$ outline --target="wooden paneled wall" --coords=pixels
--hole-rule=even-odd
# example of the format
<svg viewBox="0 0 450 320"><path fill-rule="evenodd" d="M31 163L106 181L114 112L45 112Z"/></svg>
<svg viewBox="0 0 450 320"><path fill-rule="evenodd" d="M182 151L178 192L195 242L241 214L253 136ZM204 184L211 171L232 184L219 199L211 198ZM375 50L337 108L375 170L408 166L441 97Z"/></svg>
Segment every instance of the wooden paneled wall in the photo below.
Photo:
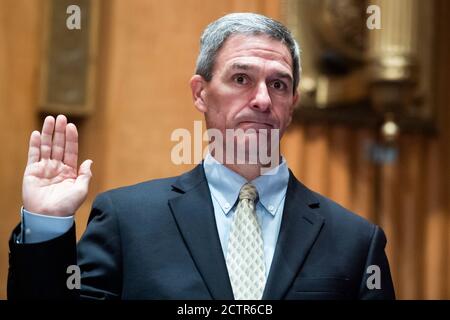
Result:
<svg viewBox="0 0 450 320"><path fill-rule="evenodd" d="M435 48L434 57L438 64L439 68L435 75L437 84L435 90L438 131L435 135L417 134L401 134L396 146L398 153L397 161L383 165L374 163L368 154L367 147L376 141L377 132L373 129L359 129L327 124L293 125L288 135L283 142L283 150L294 173L307 185L313 189L328 196L349 209L382 226L387 236L388 241L386 249L388 254L398 299L450 299L450 92L448 88L450 69L450 41L447 31L450 27L447 17L450 12L450 3L446 1L439 1L437 21L438 31L435 36L439 45Z"/></svg>
<svg viewBox="0 0 450 320"><path fill-rule="evenodd" d="M388 242L386 248L390 263L397 295L401 299L450 299L450 91L448 87L450 71L450 43L448 33L450 26L447 17L450 12L450 3L446 1L439 1L436 38L438 45L434 53L439 69L435 75L437 85L435 90L438 132L432 135L418 133L412 134L401 134L396 144L398 157L395 162L383 164L375 164L369 155L368 147L377 142L377 131L373 129L361 129L329 124L293 124L283 142L282 149L294 173L310 188L327 196L353 211L382 226L387 236Z"/></svg>
<svg viewBox="0 0 450 320"><path fill-rule="evenodd" d="M88 199L77 214L77 230L79 236L83 232L92 202L96 194L107 189L154 178L179 174L192 166L176 166L170 162L170 151L174 144L170 139L171 131L177 128L193 129L193 121L202 119L193 107L187 83L193 72L200 32L209 22L226 13L236 11L255 11L277 18L281 16L282 1L264 0L191 0L185 1L127 0L103 1L100 28L98 93L95 113L88 118L79 122L81 157L94 159L94 175ZM329 125L306 125L293 124L283 143L288 163L298 177L314 190L321 192L354 211L382 225L388 236L388 251L399 298L450 298L449 255L450 251L449 186L449 149L450 135L448 129L433 138L418 135L401 137L399 145L400 157L398 162L389 166L375 167L367 158L364 145L373 141L374 132L368 129L361 130ZM26 159L26 148L29 133L40 126L37 107L38 77L40 65L42 16L40 0L0 0L0 143L1 147L0 172L0 298L5 298L8 257L7 241L12 229L19 220L18 212L21 205L21 181ZM440 105L449 108L450 97L445 87L445 73L450 74L450 64L441 57L444 64L440 86ZM450 124L450 114L447 110L441 117L447 128ZM381 183L377 194L374 181Z"/></svg>
<svg viewBox="0 0 450 320"><path fill-rule="evenodd" d="M81 159L93 158L93 178L87 200L77 214L77 235L81 235L85 227L91 204L96 194L111 188L134 183L148 179L177 175L193 166L176 166L170 162L170 151L174 144L170 139L171 132L177 128L193 129L193 121L203 119L193 106L188 82L193 73L201 32L208 23L227 13L239 11L258 12L277 18L280 11L280 2L267 0L190 0L186 1L170 0L102 0L101 5L101 15L99 45L99 67L97 101L93 115L76 123L79 129ZM0 128L1 155L0 160L0 205L2 209L0 228L0 298L6 298L6 282L8 262L8 239L11 231L19 220L19 211L21 204L21 182L26 160L28 137L32 130L40 128L41 120L38 115L37 99L42 37L42 0L0 0Z"/></svg>
<svg viewBox="0 0 450 320"><path fill-rule="evenodd" d="M19 211L21 204L21 184L27 156L27 141L32 129L36 128L35 105L37 98L37 88L40 44L39 37L39 32L42 22L38 13L40 9L38 1L9 1L1 0L0 5L0 140L0 206L1 210L0 217L0 298L6 298L6 286L8 262L8 239L13 227L17 224L19 217Z"/></svg>
<svg viewBox="0 0 450 320"><path fill-rule="evenodd" d="M283 150L290 166L298 178L314 190L327 196L353 211L382 226L388 238L387 251L398 297L404 299L450 299L450 288L448 283L449 265L450 228L448 186L448 168L444 169L448 158L446 154L448 146L443 143L444 139L434 138L424 138L420 135L402 136L398 144L399 158L395 163L381 165L372 163L366 147L375 142L375 134L365 129L352 129L336 126L305 125L291 127L291 131L283 142Z"/></svg>

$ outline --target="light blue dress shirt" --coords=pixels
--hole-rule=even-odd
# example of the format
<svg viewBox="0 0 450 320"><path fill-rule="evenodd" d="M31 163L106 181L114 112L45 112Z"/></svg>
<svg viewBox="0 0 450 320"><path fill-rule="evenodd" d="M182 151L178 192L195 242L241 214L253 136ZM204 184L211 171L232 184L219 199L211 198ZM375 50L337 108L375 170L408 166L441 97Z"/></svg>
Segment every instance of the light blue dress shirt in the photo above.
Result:
<svg viewBox="0 0 450 320"><path fill-rule="evenodd" d="M264 246L266 273L267 278L270 269L277 241L281 223L287 187L289 178L289 172L284 157L280 165L251 181L258 191L259 197L256 207L256 214L261 227ZM236 206L240 189L248 181L238 174L224 166L208 153L204 161L204 170L211 194L217 228L224 256L226 259L230 229ZM50 240L65 233L73 226L74 216L62 217L47 216L35 213L29 212L22 208L21 212L22 222L22 243L36 243Z"/></svg>
<svg viewBox="0 0 450 320"><path fill-rule="evenodd" d="M74 216L60 217L48 216L36 213L29 212L22 207L21 212L21 243L36 243L50 240L59 236L65 233L72 227L74 220Z"/></svg>
<svg viewBox="0 0 450 320"><path fill-rule="evenodd" d="M256 214L261 227L264 246L266 273L267 278L270 269L278 237L281 223L287 187L289 178L289 171L284 157L280 165L251 181L258 191L259 197L256 207ZM208 153L204 161L204 168L206 177L211 193L218 233L225 259L226 257L229 237L231 225L238 199L240 189L248 181L238 174L224 166Z"/></svg>

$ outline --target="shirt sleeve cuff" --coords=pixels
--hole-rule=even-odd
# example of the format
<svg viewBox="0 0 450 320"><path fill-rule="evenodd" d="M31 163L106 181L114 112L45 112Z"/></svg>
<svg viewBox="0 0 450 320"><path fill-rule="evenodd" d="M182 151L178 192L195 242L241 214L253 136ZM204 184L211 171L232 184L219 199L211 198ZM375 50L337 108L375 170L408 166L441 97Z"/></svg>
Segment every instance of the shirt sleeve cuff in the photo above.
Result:
<svg viewBox="0 0 450 320"><path fill-rule="evenodd" d="M69 230L72 226L74 222L74 216L62 217L49 216L30 212L26 210L22 207L21 210L22 231L21 233L22 243L34 243L47 241L56 238Z"/></svg>

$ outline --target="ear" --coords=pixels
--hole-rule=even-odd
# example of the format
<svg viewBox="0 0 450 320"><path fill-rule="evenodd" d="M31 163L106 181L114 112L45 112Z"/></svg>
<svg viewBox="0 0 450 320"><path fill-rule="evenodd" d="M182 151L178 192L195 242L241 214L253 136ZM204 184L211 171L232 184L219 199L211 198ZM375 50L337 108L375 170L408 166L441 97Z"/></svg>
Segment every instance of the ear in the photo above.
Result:
<svg viewBox="0 0 450 320"><path fill-rule="evenodd" d="M205 99L205 93L206 95L205 88L207 83L206 81L202 76L198 75L194 75L190 80L190 84L192 93L193 101L195 106L200 112L205 113L207 112L207 105Z"/></svg>
<svg viewBox="0 0 450 320"><path fill-rule="evenodd" d="M289 112L289 116L288 127L291 122L292 121L293 111L299 99L299 95L298 91L296 91L293 97L292 106L291 104Z"/></svg>

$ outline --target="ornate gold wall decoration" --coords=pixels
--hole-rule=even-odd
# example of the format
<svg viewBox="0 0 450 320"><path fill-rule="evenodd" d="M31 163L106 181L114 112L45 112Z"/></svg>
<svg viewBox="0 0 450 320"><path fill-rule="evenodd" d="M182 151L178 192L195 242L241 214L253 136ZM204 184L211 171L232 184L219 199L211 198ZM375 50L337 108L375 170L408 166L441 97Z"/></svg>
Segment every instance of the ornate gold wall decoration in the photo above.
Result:
<svg viewBox="0 0 450 320"><path fill-rule="evenodd" d="M402 131L417 130L434 131L436 114L433 98L433 73L436 67L433 63L434 37L434 27L433 19L436 1L404 0L376 0L372 1L354 0L284 0L285 20L299 41L302 48L302 67L303 71L300 87L302 97L296 110L299 120L311 121L320 120L348 123L363 126L382 126L383 122L389 122L387 133L392 132L392 123L398 125ZM365 24L369 15L366 11L369 4L378 6L381 11L381 29L369 30Z"/></svg>
<svg viewBox="0 0 450 320"><path fill-rule="evenodd" d="M97 54L99 7L98 0L47 0L43 1L44 21L42 65L40 75L39 107L42 113L62 113L73 116L81 116L89 114L93 108L95 93L96 63ZM69 29L66 23L71 14L67 12L67 8L72 5L77 5L81 10L81 29Z"/></svg>

